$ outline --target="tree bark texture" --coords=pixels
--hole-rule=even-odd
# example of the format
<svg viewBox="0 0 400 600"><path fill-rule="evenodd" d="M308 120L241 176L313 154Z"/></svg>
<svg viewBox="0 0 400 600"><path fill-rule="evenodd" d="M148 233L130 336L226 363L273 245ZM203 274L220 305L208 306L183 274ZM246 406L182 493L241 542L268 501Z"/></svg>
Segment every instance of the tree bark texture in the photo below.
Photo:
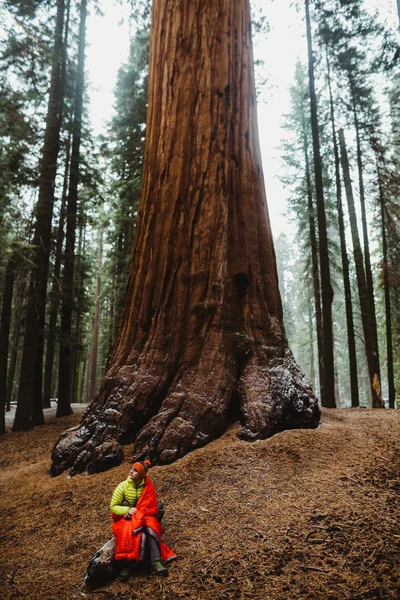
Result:
<svg viewBox="0 0 400 600"><path fill-rule="evenodd" d="M379 195L380 200L381 222L382 251L383 255L382 265L385 305L387 363L388 381L388 400L389 408L395 409L395 397L396 393L395 388L393 354L392 318L391 313L390 286L389 278L387 238L386 228L385 199L382 182L382 175L378 153L376 153L376 157L378 177Z"/></svg>
<svg viewBox="0 0 400 600"><path fill-rule="evenodd" d="M73 379L71 389L71 402L83 402L82 396L80 392L80 379L82 376L82 355L87 353L83 351L83 336L82 317L84 313L84 283L85 271L82 258L85 254L85 250L86 242L85 237L86 225L85 204L81 201L78 216L79 229L78 250L76 258L74 273L75 273L75 282L74 286L75 292L76 310L74 326L74 334L75 343L73 346L72 369Z"/></svg>
<svg viewBox="0 0 400 600"><path fill-rule="evenodd" d="M356 214L345 141L343 130L339 130L339 138L343 176L348 204L350 226L353 244L353 249L362 320L366 353L372 396L372 406L376 408L380 408L384 406L382 399L377 356L374 345L373 323L370 311L370 307L361 246L358 231Z"/></svg>
<svg viewBox="0 0 400 600"><path fill-rule="evenodd" d="M102 273L103 234L103 228L101 228L99 235L98 261L97 282L95 312L93 323L93 328L90 349L88 355L88 371L86 395L86 402L91 402L93 399L96 391L97 375L98 353L99 330L100 322L101 295Z"/></svg>
<svg viewBox="0 0 400 600"><path fill-rule="evenodd" d="M5 415L7 386L7 378L9 351L9 344L13 294L15 271L15 258L12 254L7 263L4 285L0 325L0 434L5 433Z"/></svg>
<svg viewBox="0 0 400 600"><path fill-rule="evenodd" d="M374 288L371 263L367 222L366 209L365 193L363 169L362 152L360 134L360 126L358 117L356 100L355 96L353 80L350 71L349 76L352 99L353 109L354 123L356 135L357 162L359 186L359 190L364 249L364 259L366 280L372 325L373 343L377 357L377 375L381 381L379 354L377 326L375 305Z"/></svg>
<svg viewBox="0 0 400 600"><path fill-rule="evenodd" d="M64 0L57 0L57 11L49 99L39 181L39 196L35 211L34 256L29 288L24 343L18 394L18 402L13 431L27 430L36 425L44 422L42 406L42 375L44 330L47 286L55 183L59 145L63 98L63 82L60 76L62 60L64 15L65 5Z"/></svg>
<svg viewBox="0 0 400 600"><path fill-rule="evenodd" d="M346 315L347 335L348 343L351 398L351 407L359 407L359 398L356 348L350 279L349 264L347 253L345 229L342 200L342 189L340 173L340 163L339 150L337 140L336 125L330 71L330 65L328 53L327 54L327 66L328 84L330 103L330 113L332 128L332 134L334 154L336 191L338 219L340 242L342 266Z"/></svg>
<svg viewBox="0 0 400 600"><path fill-rule="evenodd" d="M304 114L303 117L303 144L306 173L307 199L308 207L309 234L311 251L312 265L313 288L317 341L320 396L322 399L323 393L323 384L325 379L324 372L323 334L323 327L321 305L320 280L318 253L318 246L315 222L311 178L311 174L309 158L309 152L306 128Z"/></svg>
<svg viewBox="0 0 400 600"><path fill-rule="evenodd" d="M17 366L21 349L20 342L23 332L23 328L26 310L25 300L29 283L29 276L27 272L26 263L25 259L18 263L17 271L18 275L15 279L14 285L12 307L13 321L12 325L13 329L11 336L11 346L7 376L6 405L6 411L11 410L11 403L14 391L14 381L17 370Z"/></svg>
<svg viewBox="0 0 400 600"><path fill-rule="evenodd" d="M60 274L61 270L62 250L64 238L64 227L69 178L71 145L71 134L69 134L67 139L62 198L60 212L59 224L57 232L56 247L50 301L48 333L47 338L43 390L43 408L50 408L51 402L54 374L54 362L56 339L56 332L61 292ZM68 0L66 6L66 17L61 70L61 80L65 82L69 29L71 0Z"/></svg>
<svg viewBox="0 0 400 600"><path fill-rule="evenodd" d="M323 368L324 378L322 385L321 404L325 407L335 408L334 371L333 338L332 306L333 300L333 290L331 284L327 231L322 171L322 162L320 150L319 131L317 108L317 99L315 89L311 26L309 6L309 0L305 0L306 22L308 54L311 121L313 144L316 199L318 228L320 272L321 282L322 317L323 335Z"/></svg>
<svg viewBox="0 0 400 600"><path fill-rule="evenodd" d="M57 417L65 416L72 413L71 402L71 391L73 378L72 369L73 358L72 339L72 317L74 298L74 283L75 247L78 189L80 164L80 150L82 123L85 51L87 4L87 0L82 0L80 10L80 21L77 75L74 108L74 116L69 187L67 206L67 218L65 256L62 283L62 300L61 313L60 336L59 364Z"/></svg>
<svg viewBox="0 0 400 600"><path fill-rule="evenodd" d="M65 209L67 192L69 165L69 149L70 145L68 142L66 161L66 166L64 176L64 181L59 223L57 232L56 247L53 276L52 281L52 288L50 297L49 320L47 341L43 393L43 408L49 408L50 404L53 376L54 361L56 338L56 330L61 291L60 276L61 269L62 249L64 234Z"/></svg>
<svg viewBox="0 0 400 600"><path fill-rule="evenodd" d="M53 450L53 476L70 467L72 474L86 470L90 473L117 465L123 458L122 444L134 443L135 457L149 456L156 464L169 463L212 440L226 429L230 415L242 415L241 438L251 440L267 437L280 430L297 427L317 427L320 410L309 383L295 362L284 332L274 250L266 203L257 128L249 0L190 0L157 0L153 2L147 131L142 193L125 309L107 373L98 393L79 426L64 433Z"/></svg>

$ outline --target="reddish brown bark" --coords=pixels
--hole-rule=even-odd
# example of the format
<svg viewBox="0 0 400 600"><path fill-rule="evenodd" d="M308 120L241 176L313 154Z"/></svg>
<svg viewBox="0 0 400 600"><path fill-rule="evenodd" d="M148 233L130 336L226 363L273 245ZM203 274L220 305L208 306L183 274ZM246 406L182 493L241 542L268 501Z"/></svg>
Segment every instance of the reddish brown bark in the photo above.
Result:
<svg viewBox="0 0 400 600"><path fill-rule="evenodd" d="M105 380L78 428L64 433L53 451L52 475L70 467L72 474L83 471L94 472L121 462L123 455L121 444L135 443L135 456L149 456L158 463L168 463L215 438L226 429L230 415L241 414L243 439L251 440L266 437L281 429L318 426L319 408L309 384L292 357L284 331L273 244L266 204L257 128L248 0L182 1L153 0L147 132L142 194L125 310Z"/></svg>

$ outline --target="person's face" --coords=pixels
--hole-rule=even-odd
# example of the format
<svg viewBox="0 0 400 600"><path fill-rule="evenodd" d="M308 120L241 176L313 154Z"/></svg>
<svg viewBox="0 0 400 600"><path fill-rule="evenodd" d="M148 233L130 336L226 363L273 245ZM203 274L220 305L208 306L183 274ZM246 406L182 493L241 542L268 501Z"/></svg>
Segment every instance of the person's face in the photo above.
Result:
<svg viewBox="0 0 400 600"><path fill-rule="evenodd" d="M137 485L138 484L141 482L142 478L141 476L136 469L132 466L131 470L130 471L129 476L133 482L134 481Z"/></svg>

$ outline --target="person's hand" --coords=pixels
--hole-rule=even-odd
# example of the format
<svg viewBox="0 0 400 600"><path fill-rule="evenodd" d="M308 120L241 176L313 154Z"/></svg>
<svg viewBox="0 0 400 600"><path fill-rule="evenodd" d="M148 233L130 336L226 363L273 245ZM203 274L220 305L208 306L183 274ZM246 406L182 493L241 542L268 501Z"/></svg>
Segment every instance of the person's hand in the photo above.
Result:
<svg viewBox="0 0 400 600"><path fill-rule="evenodd" d="M128 512L128 514L132 515L136 513L137 512L137 508L136 507L132 507Z"/></svg>

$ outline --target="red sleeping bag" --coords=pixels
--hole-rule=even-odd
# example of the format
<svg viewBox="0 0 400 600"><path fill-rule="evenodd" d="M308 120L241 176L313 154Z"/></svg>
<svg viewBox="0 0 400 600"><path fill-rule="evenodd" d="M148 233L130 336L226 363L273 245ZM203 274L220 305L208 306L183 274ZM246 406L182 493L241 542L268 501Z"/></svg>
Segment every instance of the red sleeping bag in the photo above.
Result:
<svg viewBox="0 0 400 600"><path fill-rule="evenodd" d="M152 530L151 534L156 536L160 544L161 560L167 562L176 558L176 554L161 541L162 529L161 525L156 518L158 510L158 503L154 486L149 477L146 477L145 485L136 506L137 512L133 514L131 520L124 519L124 517L118 516L111 513L113 520L112 528L116 541L116 545L115 560L143 561L145 557L145 545L146 541L143 529L144 526Z"/></svg>

